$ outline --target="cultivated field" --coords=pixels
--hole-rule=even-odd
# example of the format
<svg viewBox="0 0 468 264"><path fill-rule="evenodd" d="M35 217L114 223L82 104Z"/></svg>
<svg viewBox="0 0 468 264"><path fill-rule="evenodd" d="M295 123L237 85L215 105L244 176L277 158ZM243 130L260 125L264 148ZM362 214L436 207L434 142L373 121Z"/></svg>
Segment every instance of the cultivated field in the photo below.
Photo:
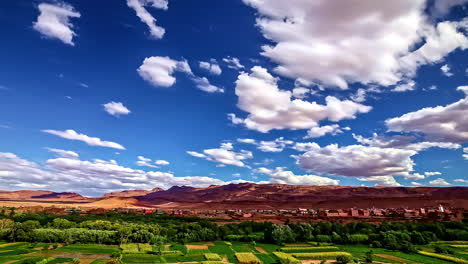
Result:
<svg viewBox="0 0 468 264"><path fill-rule="evenodd" d="M454 263L468 263L468 241L442 241L418 247L418 253L411 254L379 248L371 248L365 245L342 245L320 244L313 242L307 244L278 246L271 244L220 241L210 242L191 243L186 245L178 244L171 244L159 246L136 243L117 245L77 244L66 245L58 244L18 242L14 243L0 242L0 264L9 264L33 263L42 264L69 263L103 264L118 257L124 263L180 263L203 264L223 264L228 263L251 264L271 264L275 263L288 264L308 264L325 262L329 263L336 263L336 257L342 255L349 256L364 263L364 257L368 251L372 250L374 263L431 263L435 264Z"/></svg>

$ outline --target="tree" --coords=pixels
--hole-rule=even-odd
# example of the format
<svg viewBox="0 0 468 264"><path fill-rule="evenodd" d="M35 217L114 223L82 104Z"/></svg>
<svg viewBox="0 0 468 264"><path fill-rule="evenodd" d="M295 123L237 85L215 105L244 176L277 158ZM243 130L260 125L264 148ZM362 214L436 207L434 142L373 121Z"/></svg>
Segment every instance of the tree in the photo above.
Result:
<svg viewBox="0 0 468 264"><path fill-rule="evenodd" d="M368 250L365 254L364 259L365 262L372 263L373 261L373 252L371 249L369 252Z"/></svg>
<svg viewBox="0 0 468 264"><path fill-rule="evenodd" d="M167 238L157 235L155 236L154 236L151 242L152 244L156 246L157 250L159 255L161 255L162 249Z"/></svg>

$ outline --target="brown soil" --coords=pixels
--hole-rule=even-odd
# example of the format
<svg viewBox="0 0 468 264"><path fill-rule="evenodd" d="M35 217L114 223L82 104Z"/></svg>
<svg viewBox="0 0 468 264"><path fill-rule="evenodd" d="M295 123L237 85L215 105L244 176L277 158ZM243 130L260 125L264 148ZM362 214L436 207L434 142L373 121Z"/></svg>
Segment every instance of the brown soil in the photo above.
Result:
<svg viewBox="0 0 468 264"><path fill-rule="evenodd" d="M320 264L322 260L302 260L301 263L304 264ZM326 260L326 263L335 263L335 260Z"/></svg>
<svg viewBox="0 0 468 264"><path fill-rule="evenodd" d="M12 261L8 261L1 264L9 264L19 261L17 260L10 260Z"/></svg>
<svg viewBox="0 0 468 264"><path fill-rule="evenodd" d="M80 259L80 264L89 264L93 262L93 261L97 259L89 258L88 258L86 259Z"/></svg>
<svg viewBox="0 0 468 264"><path fill-rule="evenodd" d="M212 242L207 242L205 243L204 244L204 245L208 246L212 246L216 245Z"/></svg>
<svg viewBox="0 0 468 264"><path fill-rule="evenodd" d="M375 254L376 256L392 260L399 261L405 263L409 260L406 260L406 259L391 255L387 254Z"/></svg>
<svg viewBox="0 0 468 264"><path fill-rule="evenodd" d="M256 250L261 253L266 254L267 254L267 251L260 247L255 247Z"/></svg>
<svg viewBox="0 0 468 264"><path fill-rule="evenodd" d="M208 246L206 245L186 245L187 249L208 249Z"/></svg>

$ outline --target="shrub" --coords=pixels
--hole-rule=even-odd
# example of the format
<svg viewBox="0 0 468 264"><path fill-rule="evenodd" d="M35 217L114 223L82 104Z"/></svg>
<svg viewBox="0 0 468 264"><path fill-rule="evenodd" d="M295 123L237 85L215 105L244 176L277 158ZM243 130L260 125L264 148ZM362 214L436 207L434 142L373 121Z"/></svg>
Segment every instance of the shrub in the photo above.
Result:
<svg viewBox="0 0 468 264"><path fill-rule="evenodd" d="M468 261L463 259L458 258L444 255L436 253L434 253L423 251L419 251L416 253L423 255L432 257L456 263L461 264L468 264Z"/></svg>
<svg viewBox="0 0 468 264"><path fill-rule="evenodd" d="M341 264L345 264L349 263L353 261L353 259L351 255L339 255L341 256L337 256L336 259L337 263Z"/></svg>
<svg viewBox="0 0 468 264"><path fill-rule="evenodd" d="M254 254L249 252L250 253L235 253L235 256L239 263L242 264L261 264L261 262Z"/></svg>
<svg viewBox="0 0 468 264"><path fill-rule="evenodd" d="M286 253L282 252L273 252L274 255L279 259L281 264L300 264L301 262L301 261Z"/></svg>
<svg viewBox="0 0 468 264"><path fill-rule="evenodd" d="M44 264L48 263L56 258L50 257L45 259L44 259L37 262L35 262L33 263L40 264Z"/></svg>

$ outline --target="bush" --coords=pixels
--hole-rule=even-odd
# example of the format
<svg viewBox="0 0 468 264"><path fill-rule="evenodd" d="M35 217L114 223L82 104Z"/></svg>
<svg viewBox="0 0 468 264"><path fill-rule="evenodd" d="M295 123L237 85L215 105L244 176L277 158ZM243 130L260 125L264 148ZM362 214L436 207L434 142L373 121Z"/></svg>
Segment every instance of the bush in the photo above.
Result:
<svg viewBox="0 0 468 264"><path fill-rule="evenodd" d="M345 264L349 263L353 261L353 259L351 255L339 255L341 256L337 256L336 259L337 263L341 264Z"/></svg>

